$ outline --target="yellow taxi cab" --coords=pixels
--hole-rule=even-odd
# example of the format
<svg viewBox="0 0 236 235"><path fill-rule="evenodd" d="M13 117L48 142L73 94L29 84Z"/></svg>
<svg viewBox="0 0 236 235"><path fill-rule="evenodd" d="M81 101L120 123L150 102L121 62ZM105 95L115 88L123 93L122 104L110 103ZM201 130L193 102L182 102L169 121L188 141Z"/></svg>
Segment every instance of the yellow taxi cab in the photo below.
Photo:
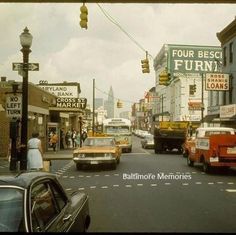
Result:
<svg viewBox="0 0 236 235"><path fill-rule="evenodd" d="M121 153L121 148L117 145L114 137L88 137L84 142L82 146L74 150L73 155L73 161L75 162L77 170L81 169L85 166L104 165L110 165L115 170L120 161Z"/></svg>

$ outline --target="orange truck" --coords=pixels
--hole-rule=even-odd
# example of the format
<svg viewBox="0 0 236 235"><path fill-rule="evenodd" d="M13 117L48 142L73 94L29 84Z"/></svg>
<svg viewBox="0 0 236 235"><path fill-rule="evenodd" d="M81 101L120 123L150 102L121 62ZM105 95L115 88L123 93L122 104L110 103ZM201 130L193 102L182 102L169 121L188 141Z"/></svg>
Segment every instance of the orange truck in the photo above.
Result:
<svg viewBox="0 0 236 235"><path fill-rule="evenodd" d="M192 167L196 163L201 163L203 167L203 171L207 173L213 167L221 167L223 168L236 167L236 137L234 128L220 127L201 127L197 128L195 138L192 138L188 144L189 150L187 157L187 164Z"/></svg>

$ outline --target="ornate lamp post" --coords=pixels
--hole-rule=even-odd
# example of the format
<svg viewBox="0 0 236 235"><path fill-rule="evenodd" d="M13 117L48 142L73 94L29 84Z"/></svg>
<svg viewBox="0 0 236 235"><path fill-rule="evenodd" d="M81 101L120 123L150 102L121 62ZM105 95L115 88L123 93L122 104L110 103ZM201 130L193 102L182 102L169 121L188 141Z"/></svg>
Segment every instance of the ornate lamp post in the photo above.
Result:
<svg viewBox="0 0 236 235"><path fill-rule="evenodd" d="M20 36L20 42L22 47L21 51L23 54L23 71L22 96L22 111L21 132L21 145L23 146L22 151L22 157L20 163L20 170L27 170L27 144L28 124L28 70L29 54L31 51L30 49L32 42L33 37L32 36L29 32L28 28L26 27L23 32Z"/></svg>

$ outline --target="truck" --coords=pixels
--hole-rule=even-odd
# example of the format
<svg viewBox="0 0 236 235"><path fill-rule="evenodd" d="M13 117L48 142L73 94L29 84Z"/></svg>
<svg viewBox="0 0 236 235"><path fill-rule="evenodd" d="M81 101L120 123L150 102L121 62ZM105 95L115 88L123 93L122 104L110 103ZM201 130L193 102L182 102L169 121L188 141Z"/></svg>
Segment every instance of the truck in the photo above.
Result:
<svg viewBox="0 0 236 235"><path fill-rule="evenodd" d="M196 129L196 135L194 141L192 138L191 142L188 156L187 157L187 166L193 167L196 162L202 164L203 170L204 172L209 173L212 168L220 167L226 169L230 167L236 167L236 140L235 129L228 127L201 127Z"/></svg>
<svg viewBox="0 0 236 235"><path fill-rule="evenodd" d="M156 124L154 128L154 149L155 153L161 153L165 151L171 151L175 149L179 150L177 151L181 153L182 153L182 147L185 141L187 134L189 126L189 122L187 121L161 121L157 123Z"/></svg>

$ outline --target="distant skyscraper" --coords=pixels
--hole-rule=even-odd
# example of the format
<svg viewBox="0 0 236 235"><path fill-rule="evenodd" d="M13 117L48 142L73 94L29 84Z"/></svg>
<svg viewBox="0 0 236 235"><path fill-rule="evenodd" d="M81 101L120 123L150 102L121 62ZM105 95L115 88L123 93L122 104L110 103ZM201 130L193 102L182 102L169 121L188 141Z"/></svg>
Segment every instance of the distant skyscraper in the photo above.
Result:
<svg viewBox="0 0 236 235"><path fill-rule="evenodd" d="M114 96L112 86L111 86L108 94L108 98L105 102L104 104L105 108L107 111L107 118L114 118Z"/></svg>

